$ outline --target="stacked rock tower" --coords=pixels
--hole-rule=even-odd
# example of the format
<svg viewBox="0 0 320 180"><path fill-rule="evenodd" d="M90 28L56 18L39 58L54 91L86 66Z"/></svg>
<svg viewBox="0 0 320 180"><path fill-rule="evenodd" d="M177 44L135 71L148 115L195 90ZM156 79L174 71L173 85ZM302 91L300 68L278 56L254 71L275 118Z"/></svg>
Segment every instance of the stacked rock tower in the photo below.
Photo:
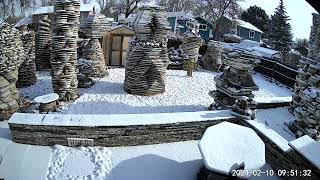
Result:
<svg viewBox="0 0 320 180"><path fill-rule="evenodd" d="M26 31L22 33L21 39L23 43L24 50L26 57L19 69L18 81L16 82L17 87L26 87L35 84L37 80L36 74L35 55L35 35L33 31Z"/></svg>
<svg viewBox="0 0 320 180"><path fill-rule="evenodd" d="M125 69L125 77L124 88L128 93L140 95L152 95L164 92L165 88L166 68L169 61L167 50L167 35L170 29L165 13L163 8L158 6L142 6L133 24L136 35L136 39L130 43Z"/></svg>
<svg viewBox="0 0 320 180"><path fill-rule="evenodd" d="M24 50L22 43L20 39L20 35L19 31L14 29L8 24L4 23L5 24L0 25L0 50L1 48L0 55L0 120L7 118L6 115L9 115L19 109L19 93L16 87L16 82L18 78L18 69L21 63L25 58Z"/></svg>
<svg viewBox="0 0 320 180"><path fill-rule="evenodd" d="M35 53L35 61L37 70L44 70L51 69L50 61L49 56L50 58L50 54L51 38L52 40L51 33L51 23L49 19L48 20L48 15L44 15L42 16L41 16L39 21L38 24L38 29L36 33L35 42L35 48L36 46Z"/></svg>
<svg viewBox="0 0 320 180"><path fill-rule="evenodd" d="M320 51L319 53L320 45L320 14L313 14L313 25L311 28L310 40L309 45L309 50L308 54L309 58L304 58L304 56L300 62L299 74L297 77L297 82L294 87L292 107L294 114L296 117L296 121L291 124L293 126L288 126L295 132L297 136L301 136L306 134L320 142Z"/></svg>
<svg viewBox="0 0 320 180"><path fill-rule="evenodd" d="M51 55L50 59L52 68L52 80L53 88L55 93L59 94L59 98L66 101L76 99L78 96L78 91L77 89L78 83L76 71L77 49L77 44L79 24L80 8L80 4L79 0L56 0L54 3L55 20L53 24L53 38L51 51Z"/></svg>
<svg viewBox="0 0 320 180"><path fill-rule="evenodd" d="M93 72L92 76L97 77L102 77L106 75L107 75L107 70L103 53L99 39L103 37L103 32L105 32L111 29L111 25L107 19L104 15L98 15L94 14L88 16L85 21L84 30L87 37L91 38L84 50L84 58L91 61Z"/></svg>
<svg viewBox="0 0 320 180"><path fill-rule="evenodd" d="M200 46L202 42L202 40L201 36L196 33L188 32L190 33L185 33L183 38L181 47L188 56L188 60L196 64L198 60L198 55ZM187 70L188 68L188 63L189 62L185 61L183 63L183 69Z"/></svg>
<svg viewBox="0 0 320 180"><path fill-rule="evenodd" d="M244 96L247 97L249 102L252 101L253 97L252 91L257 91L258 87L253 80L251 73L256 63L260 62L260 54L257 54L250 50L245 48L241 48L240 46L235 47L229 46L231 47L224 47L223 58L224 64L229 67L224 70L223 74L214 78L216 83L216 90L209 93L214 98L215 102L213 108L219 106L219 104L223 104L225 106L230 107L235 104L236 100L243 99Z"/></svg>
<svg viewBox="0 0 320 180"><path fill-rule="evenodd" d="M222 62L222 47L221 42L210 40L207 46L207 50L205 55L204 56L203 67L208 70L215 71L219 70L223 63Z"/></svg>

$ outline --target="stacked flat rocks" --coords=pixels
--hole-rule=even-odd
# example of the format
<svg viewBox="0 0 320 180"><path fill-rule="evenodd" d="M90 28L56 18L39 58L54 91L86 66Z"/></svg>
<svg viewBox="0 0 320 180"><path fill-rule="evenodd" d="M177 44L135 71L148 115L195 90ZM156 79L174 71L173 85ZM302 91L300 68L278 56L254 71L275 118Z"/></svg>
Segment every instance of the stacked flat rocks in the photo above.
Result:
<svg viewBox="0 0 320 180"><path fill-rule="evenodd" d="M167 35L170 29L169 24L166 18L165 13L163 8L158 6L142 6L133 24L136 35L136 39L134 41L130 42L128 54L125 67L125 77L124 88L128 93L140 95L152 95L164 92L165 90L165 76L167 65L169 61L167 49Z"/></svg>
<svg viewBox="0 0 320 180"><path fill-rule="evenodd" d="M41 15L38 25L38 29L36 33L35 44L35 61L37 70L42 70L51 69L50 58L50 49L52 37L51 36L51 23L49 19L48 20L48 15L43 15L42 17Z"/></svg>
<svg viewBox="0 0 320 180"><path fill-rule="evenodd" d="M212 71L218 71L222 65L223 64L222 61L221 56L222 58L222 47L221 42L210 40L207 46L207 50L205 56L204 54L203 67L206 69Z"/></svg>
<svg viewBox="0 0 320 180"><path fill-rule="evenodd" d="M320 45L320 15L313 13L313 25L311 29L309 45L309 50L308 54L309 58L302 57L300 61L300 65L299 74L296 78L297 82L294 86L294 89L292 107L293 111L296 117L296 121L290 124L293 131L299 137L306 134L320 142L320 51L319 53Z"/></svg>
<svg viewBox="0 0 320 180"><path fill-rule="evenodd" d="M300 62L303 67L299 69L299 74L297 77L297 82L294 89L292 106L293 106L295 116L296 116L297 120L294 124L299 127L296 132L298 137L306 134L313 138L320 140L320 134L319 136L320 128L320 62L318 62L308 58L303 58Z"/></svg>
<svg viewBox="0 0 320 180"><path fill-rule="evenodd" d="M18 68L23 60L25 59L24 49L22 43L20 39L20 34L18 30L14 29L7 23L3 23L0 27L0 119L5 119L7 114L8 115L19 109L19 93L16 87L16 82L18 78Z"/></svg>
<svg viewBox="0 0 320 180"><path fill-rule="evenodd" d="M188 60L189 60L194 63L197 63L198 59L198 55L200 46L202 42L202 40L201 36L195 33L189 32L184 34L184 38L183 38L181 47L188 56ZM183 61L183 67L186 71L188 67L187 63L188 65L187 61Z"/></svg>
<svg viewBox="0 0 320 180"><path fill-rule="evenodd" d="M212 104L211 108L215 108L219 107L219 104L230 107L234 104L236 99L241 99L243 95L247 97L250 104L254 96L251 91L257 91L258 87L253 80L251 73L255 65L260 62L260 54L256 54L250 49L243 47L239 45L232 45L225 44L223 50L223 61L226 66L228 66L223 72L223 74L215 77L216 86L217 90L209 93L214 98L216 103Z"/></svg>
<svg viewBox="0 0 320 180"><path fill-rule="evenodd" d="M81 26L82 31L86 34L87 37L92 38L102 38L104 32L108 32L111 28L112 25L110 21L103 15L99 15L93 14L94 15L90 15L86 18L84 23L82 27Z"/></svg>
<svg viewBox="0 0 320 180"><path fill-rule="evenodd" d="M183 62L188 60L188 56L181 48L175 49L173 48L175 47L172 47L168 49L170 62L168 66L168 69L182 69L183 63Z"/></svg>
<svg viewBox="0 0 320 180"><path fill-rule="evenodd" d="M95 77L103 77L108 74L103 53L100 42L99 43L99 38L102 38L104 32L105 32L111 29L111 25L104 15L90 15L85 19L84 31L87 37L91 38L89 42L85 48L84 49L84 58L88 60L92 61L93 74L91 74Z"/></svg>
<svg viewBox="0 0 320 180"><path fill-rule="evenodd" d="M52 66L52 81L54 92L58 94L60 98L65 101L76 99L78 96L78 83L76 71L77 49L77 42L79 25L80 7L80 2L77 0L57 0L54 4L55 21L53 24L53 37L50 62Z"/></svg>
<svg viewBox="0 0 320 180"><path fill-rule="evenodd" d="M93 69L91 63L93 62L81 58L77 60L77 64L78 68L77 67L78 72L77 74L78 84L78 88L87 88L93 85L94 83L93 79L91 78L93 74Z"/></svg>
<svg viewBox="0 0 320 180"><path fill-rule="evenodd" d="M35 55L35 35L33 31L26 31L22 33L21 39L23 43L24 50L26 57L19 69L18 81L16 82L17 87L26 87L35 84L37 80L36 74Z"/></svg>

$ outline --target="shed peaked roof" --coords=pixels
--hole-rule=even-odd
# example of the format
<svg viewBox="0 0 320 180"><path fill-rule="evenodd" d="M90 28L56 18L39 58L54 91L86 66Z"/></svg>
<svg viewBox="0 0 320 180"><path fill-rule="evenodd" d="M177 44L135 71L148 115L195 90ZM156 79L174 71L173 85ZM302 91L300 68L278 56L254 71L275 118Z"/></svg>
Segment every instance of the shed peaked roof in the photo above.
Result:
<svg viewBox="0 0 320 180"><path fill-rule="evenodd" d="M263 31L262 31L253 25L251 23L240 20L237 20L237 21L239 25L240 26L246 28L250 30L253 30L257 32L263 33Z"/></svg>

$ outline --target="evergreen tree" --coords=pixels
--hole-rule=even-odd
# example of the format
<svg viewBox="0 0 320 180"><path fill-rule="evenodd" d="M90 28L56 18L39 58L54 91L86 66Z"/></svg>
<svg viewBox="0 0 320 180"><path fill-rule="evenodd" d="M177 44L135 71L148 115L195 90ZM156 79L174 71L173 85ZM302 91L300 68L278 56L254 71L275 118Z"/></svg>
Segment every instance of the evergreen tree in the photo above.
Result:
<svg viewBox="0 0 320 180"><path fill-rule="evenodd" d="M290 20L285 9L283 2L283 0L280 0L280 2L279 6L275 9L275 14L271 16L270 33L270 41L274 48L279 51L286 57L287 54L290 50L290 44L292 43L292 39L291 26L288 22Z"/></svg>
<svg viewBox="0 0 320 180"><path fill-rule="evenodd" d="M255 5L253 6L251 6L246 10L241 13L241 19L252 24L258 28L262 31L263 31L263 35L261 35L265 38L268 38L269 32L270 17L266 14L265 10Z"/></svg>

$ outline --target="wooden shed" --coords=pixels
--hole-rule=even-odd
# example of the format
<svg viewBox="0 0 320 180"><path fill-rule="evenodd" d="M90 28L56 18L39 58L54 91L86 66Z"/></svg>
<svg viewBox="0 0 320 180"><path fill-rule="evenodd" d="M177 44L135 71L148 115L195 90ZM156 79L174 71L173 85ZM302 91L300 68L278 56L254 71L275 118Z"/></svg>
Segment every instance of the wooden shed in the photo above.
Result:
<svg viewBox="0 0 320 180"><path fill-rule="evenodd" d="M102 44L103 51L105 58L107 67L108 66L124 66L127 54L127 52L129 44L129 39L135 35L134 31L129 27L125 25L120 25L113 27L110 31L104 34Z"/></svg>

